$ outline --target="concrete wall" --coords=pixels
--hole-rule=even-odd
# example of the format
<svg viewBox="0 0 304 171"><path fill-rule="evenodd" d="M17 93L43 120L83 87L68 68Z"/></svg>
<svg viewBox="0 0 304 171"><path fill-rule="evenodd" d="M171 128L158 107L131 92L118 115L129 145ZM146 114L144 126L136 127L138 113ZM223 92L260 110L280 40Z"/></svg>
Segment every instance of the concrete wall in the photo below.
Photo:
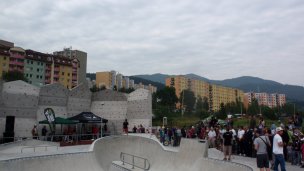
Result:
<svg viewBox="0 0 304 171"><path fill-rule="evenodd" d="M59 83L56 83L52 84L41 87L39 97L39 106L43 105L58 106L67 106L67 102L69 91L69 90Z"/></svg>
<svg viewBox="0 0 304 171"><path fill-rule="evenodd" d="M91 111L91 100L92 94L88 87L87 83L83 83L74 88L70 91L68 97L67 112L67 116L70 117L77 115L82 112L87 111Z"/></svg>
<svg viewBox="0 0 304 171"><path fill-rule="evenodd" d="M5 128L5 117L10 115L15 116L15 130L16 136L31 136L30 131L34 124L38 124L39 121L46 119L44 115L44 109L51 108L54 110L56 117L61 117L66 118L74 116L82 112L90 111L101 117L109 120L108 127L111 133L116 134L121 133L123 121L127 118L129 122L129 131L136 125L142 124L146 129L152 125L152 98L149 90L139 89L128 95L126 94L110 90L106 90L94 93L91 93L87 85L88 84L81 84L71 90L66 89L65 87L58 83L44 86L40 88L22 81L15 81L5 83L0 82L0 103L0 137ZM40 133L41 126L38 132Z"/></svg>
<svg viewBox="0 0 304 171"><path fill-rule="evenodd" d="M141 124L142 125L147 129L152 126L152 96L149 90L143 89L137 89L137 90L129 94L128 98L128 102L127 117L129 120L129 130L133 128L135 124L137 126Z"/></svg>
<svg viewBox="0 0 304 171"><path fill-rule="evenodd" d="M127 99L126 95L122 93L110 90L103 90L105 91L101 91L94 93L93 92L92 99L91 108L91 112L101 117L109 120L108 124L108 128L111 133L113 134L117 134L122 132L122 124L125 119L126 119L127 115L127 110L128 106Z"/></svg>

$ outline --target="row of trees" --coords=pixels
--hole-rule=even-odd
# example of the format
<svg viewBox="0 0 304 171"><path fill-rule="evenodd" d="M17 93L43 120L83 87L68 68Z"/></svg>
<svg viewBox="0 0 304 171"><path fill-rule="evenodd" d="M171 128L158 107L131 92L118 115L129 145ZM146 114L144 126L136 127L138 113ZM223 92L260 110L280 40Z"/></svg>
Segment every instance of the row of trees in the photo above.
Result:
<svg viewBox="0 0 304 171"><path fill-rule="evenodd" d="M262 106L258 104L257 100L253 100L251 104L246 109L240 99L236 99L236 101L225 104L222 103L220 106L220 110L214 112L209 110L209 102L207 97L195 97L194 93L190 90L183 90L180 95L180 99L176 96L175 87L166 87L160 90L153 94L153 101L152 105L155 116L161 118L165 115L167 116L174 115L182 114L189 115L196 115L200 117L200 118L204 118L212 114L217 116L222 119L225 119L227 116L227 114L244 113L251 115L256 115L262 113L266 117L270 119L278 119L280 116L288 114L290 115L298 111L294 109L292 104L288 103L283 106L275 108L271 108L267 106Z"/></svg>

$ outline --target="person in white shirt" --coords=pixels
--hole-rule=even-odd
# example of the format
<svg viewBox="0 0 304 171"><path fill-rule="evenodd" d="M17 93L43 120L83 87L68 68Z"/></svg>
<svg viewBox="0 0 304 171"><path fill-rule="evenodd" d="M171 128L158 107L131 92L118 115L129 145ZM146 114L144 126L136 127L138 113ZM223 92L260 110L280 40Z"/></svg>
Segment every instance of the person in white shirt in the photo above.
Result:
<svg viewBox="0 0 304 171"><path fill-rule="evenodd" d="M238 131L237 134L237 139L238 149L238 153L241 155L245 155L244 146L243 135L244 137L245 131L243 128L243 126L241 126Z"/></svg>
<svg viewBox="0 0 304 171"><path fill-rule="evenodd" d="M285 164L284 156L283 151L283 144L284 146L281 135L283 134L283 129L281 127L277 127L276 130L276 134L273 139L273 153L275 157L274 167L274 171L278 171L278 167L279 163L281 167L281 171L286 171Z"/></svg>
<svg viewBox="0 0 304 171"><path fill-rule="evenodd" d="M210 131L208 133L208 141L210 145L208 146L214 148L215 147L215 143L216 133L213 127L211 127Z"/></svg>

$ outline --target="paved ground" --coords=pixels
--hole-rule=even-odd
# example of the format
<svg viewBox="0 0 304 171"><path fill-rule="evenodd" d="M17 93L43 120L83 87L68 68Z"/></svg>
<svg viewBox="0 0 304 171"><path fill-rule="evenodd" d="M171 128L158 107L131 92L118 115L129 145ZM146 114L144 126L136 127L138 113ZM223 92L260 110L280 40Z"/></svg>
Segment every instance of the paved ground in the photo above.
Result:
<svg viewBox="0 0 304 171"><path fill-rule="evenodd" d="M256 158L244 157L243 156L233 155L231 160L232 162L241 163L250 166L256 170L256 171L260 170L256 167ZM211 158L222 160L223 158L223 153L220 151L216 149L213 148L208 150L208 157ZM304 168L300 168L299 166L294 166L287 162L286 165L286 170L289 171L303 171L304 169Z"/></svg>
<svg viewBox="0 0 304 171"><path fill-rule="evenodd" d="M161 146L155 136L151 136L148 134L142 134L141 137L127 136L108 138L95 142L95 144L91 146L89 145L58 147L58 149L51 144L43 144L43 142L32 142L28 144L19 144L16 146L12 145L0 148L0 167L1 165L1 161L10 159L26 157L33 157L49 155L56 155L56 157L47 156L46 159L39 157L37 160L34 158L24 161L24 165L18 161L18 168L24 170L29 170L34 171L43 169L31 166L38 161L42 166L46 167L50 170L55 169L59 171L62 170L68 171L70 167L80 170L83 168L91 168L84 170L93 171L105 171L109 170L112 161L119 161L120 152L124 152L138 155L149 159L151 166L151 171L169 170L183 170L200 171L204 170L231 171L246 170L249 168L240 168L236 163L246 164L255 170L259 170L256 167L255 158L251 158L239 156L233 156L232 161L230 162L221 161L223 158L223 154L219 151L215 149L208 149L208 157L212 159L216 159L220 161L209 160L203 158L203 152L205 148L196 140L191 140L187 139L183 140L181 147ZM35 146L42 146L49 145L46 151L44 147L38 147L35 152L30 148L23 149L21 154L21 149L27 146L31 146L31 144L35 144ZM15 165L11 161L9 166L4 162L3 168L9 168L3 170L5 171L16 170ZM287 166L287 170L296 171L304 170L297 166L291 166L288 162ZM67 155L59 156L55 154L69 154ZM56 168L48 168L53 166L56 162ZM95 151L92 153L82 153L82 152ZM11 167L15 169L8 169ZM70 153L76 153L74 155Z"/></svg>

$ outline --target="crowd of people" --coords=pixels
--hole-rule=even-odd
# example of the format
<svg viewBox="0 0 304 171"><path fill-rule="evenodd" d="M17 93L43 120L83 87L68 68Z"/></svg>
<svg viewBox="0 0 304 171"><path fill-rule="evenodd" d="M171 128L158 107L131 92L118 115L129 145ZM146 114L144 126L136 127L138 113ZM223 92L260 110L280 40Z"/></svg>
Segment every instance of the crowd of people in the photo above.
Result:
<svg viewBox="0 0 304 171"><path fill-rule="evenodd" d="M173 146L178 146L181 138L196 138L208 141L209 147L223 151L224 155L223 160L231 160L231 154L257 158L257 164L258 168L264 168L268 171L271 167L277 170L279 164L283 171L285 167L285 162L289 162L293 165L296 165L300 167L304 167L304 134L301 132L302 118L298 113L288 119L286 124L281 123L277 125L273 123L270 127L267 127L263 118L249 117L248 120L249 124L241 126L235 127L232 118L227 118L224 125L220 125L216 117L213 117L209 120L190 127L176 128L178 127L162 127L158 129L159 141L165 145L170 144Z"/></svg>

